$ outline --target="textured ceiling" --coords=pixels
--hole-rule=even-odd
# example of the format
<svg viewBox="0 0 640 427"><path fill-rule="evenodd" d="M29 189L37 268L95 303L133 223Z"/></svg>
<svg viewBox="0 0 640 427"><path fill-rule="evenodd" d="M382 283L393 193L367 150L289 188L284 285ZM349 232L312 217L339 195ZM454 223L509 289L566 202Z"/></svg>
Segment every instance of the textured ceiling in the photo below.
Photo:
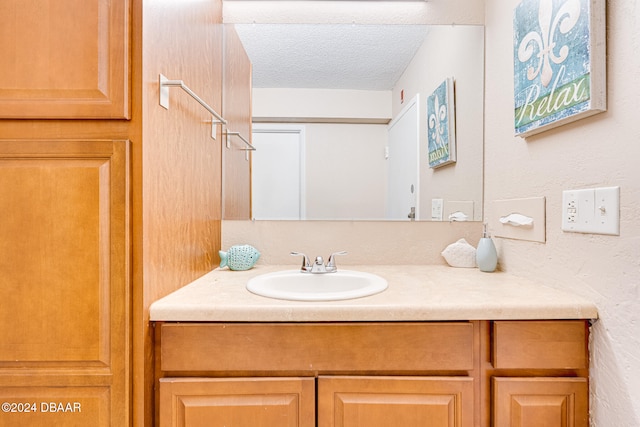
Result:
<svg viewBox="0 0 640 427"><path fill-rule="evenodd" d="M253 86L260 88L319 88L373 90L391 90L423 42L428 29L427 25L359 25L337 24L234 24L253 65Z"/></svg>

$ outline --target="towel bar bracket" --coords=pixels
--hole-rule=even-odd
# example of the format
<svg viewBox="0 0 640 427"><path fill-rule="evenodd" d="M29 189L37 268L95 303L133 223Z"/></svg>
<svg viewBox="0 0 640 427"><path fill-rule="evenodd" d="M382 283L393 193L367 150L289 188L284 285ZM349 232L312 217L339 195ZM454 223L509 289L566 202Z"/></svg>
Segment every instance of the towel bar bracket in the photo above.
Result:
<svg viewBox="0 0 640 427"><path fill-rule="evenodd" d="M225 132L226 140L226 146L229 150L231 148L231 144L230 137L232 136L236 136L247 146L244 148L240 148L240 150L245 151L245 160L249 161L249 151L256 151L256 147L254 146L245 138L238 132L231 131L227 129Z"/></svg>
<svg viewBox="0 0 640 427"><path fill-rule="evenodd" d="M169 80L163 75L159 73L159 103L164 109L169 109L170 92L169 91L170 87L179 87L187 93L208 111L213 115L211 122L212 126L211 131L211 136L215 141L216 137L218 124L226 124L227 121L195 93L181 80Z"/></svg>

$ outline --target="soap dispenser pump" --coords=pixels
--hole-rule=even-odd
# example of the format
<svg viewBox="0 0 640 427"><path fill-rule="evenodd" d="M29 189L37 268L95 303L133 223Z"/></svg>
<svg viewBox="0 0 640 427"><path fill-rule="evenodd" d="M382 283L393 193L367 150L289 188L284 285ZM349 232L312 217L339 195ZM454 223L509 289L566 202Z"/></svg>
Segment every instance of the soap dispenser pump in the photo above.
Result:
<svg viewBox="0 0 640 427"><path fill-rule="evenodd" d="M484 224L483 231L483 235L478 244L476 252L476 263L479 269L484 272L494 272L497 266L497 252L493 241L489 235L486 224Z"/></svg>

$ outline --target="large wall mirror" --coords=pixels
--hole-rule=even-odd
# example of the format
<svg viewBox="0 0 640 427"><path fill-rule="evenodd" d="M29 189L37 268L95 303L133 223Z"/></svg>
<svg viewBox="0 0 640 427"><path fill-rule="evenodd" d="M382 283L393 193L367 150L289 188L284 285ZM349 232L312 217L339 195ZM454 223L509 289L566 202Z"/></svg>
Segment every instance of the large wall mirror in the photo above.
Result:
<svg viewBox="0 0 640 427"><path fill-rule="evenodd" d="M484 28L480 26L455 25L376 25L321 24L234 24L253 65L252 141L258 150L252 154L252 203L254 219L357 220L459 220L482 221L483 157ZM428 114L427 99L443 81L452 78L454 89L456 162L436 168L430 167L427 150Z"/></svg>

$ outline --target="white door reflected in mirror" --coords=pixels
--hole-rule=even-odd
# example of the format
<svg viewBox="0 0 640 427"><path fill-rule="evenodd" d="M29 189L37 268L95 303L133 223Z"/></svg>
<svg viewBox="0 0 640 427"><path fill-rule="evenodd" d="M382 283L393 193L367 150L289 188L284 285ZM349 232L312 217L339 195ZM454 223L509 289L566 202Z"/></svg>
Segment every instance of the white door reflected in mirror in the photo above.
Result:
<svg viewBox="0 0 640 427"><path fill-rule="evenodd" d="M386 204L386 219L393 220L420 220L419 201L419 143L420 139L419 114L419 96L415 96L407 105L398 116L389 125L388 132L389 148L388 169L388 184Z"/></svg>
<svg viewBox="0 0 640 427"><path fill-rule="evenodd" d="M252 156L252 204L253 218L259 220L298 220L305 219L305 170L304 127L283 125L278 127L268 126L259 127L254 126L252 137L252 141L256 149Z"/></svg>

